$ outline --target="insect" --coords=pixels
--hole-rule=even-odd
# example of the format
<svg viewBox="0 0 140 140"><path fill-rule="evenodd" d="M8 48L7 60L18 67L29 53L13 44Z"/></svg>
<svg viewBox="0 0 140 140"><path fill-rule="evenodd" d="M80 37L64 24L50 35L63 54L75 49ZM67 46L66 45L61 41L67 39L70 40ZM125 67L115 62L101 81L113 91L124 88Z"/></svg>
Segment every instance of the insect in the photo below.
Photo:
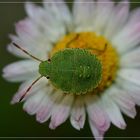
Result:
<svg viewBox="0 0 140 140"><path fill-rule="evenodd" d="M51 59L45 60L44 61L32 55L21 47L15 43L12 43L13 45L34 59L40 62L39 69L40 77L35 80L28 88L20 99L21 102L23 99L30 90L34 84L38 81L43 77L45 77L50 80L51 83L57 88L61 90L65 93L72 93L76 95L78 95L86 93L93 90L97 87L101 80L102 74L102 65L100 61L97 57L96 55L92 54L87 50L89 49L71 48L66 48L63 50L57 52L53 55Z"/></svg>

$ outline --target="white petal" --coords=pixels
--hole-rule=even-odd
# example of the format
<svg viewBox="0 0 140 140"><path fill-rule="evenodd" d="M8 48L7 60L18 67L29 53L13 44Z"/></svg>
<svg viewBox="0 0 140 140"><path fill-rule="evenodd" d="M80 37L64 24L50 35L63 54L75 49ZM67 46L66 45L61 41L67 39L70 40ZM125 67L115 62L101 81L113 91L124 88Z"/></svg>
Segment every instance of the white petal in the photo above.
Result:
<svg viewBox="0 0 140 140"><path fill-rule="evenodd" d="M128 25L127 23L124 28L115 36L112 40L113 45L116 46L117 50L121 53L123 53L130 50L138 45L140 42L139 37L140 39L140 20L135 20L135 22L130 21L129 23L128 21Z"/></svg>
<svg viewBox="0 0 140 140"><path fill-rule="evenodd" d="M64 26L66 26L70 32L71 28L72 30L72 16L68 8L68 7L63 0L44 0L44 3L43 3L46 8L46 10L49 10L54 16L54 18L56 18L61 22L65 24Z"/></svg>
<svg viewBox="0 0 140 140"><path fill-rule="evenodd" d="M19 101L27 89L35 79L34 78L29 80L28 80L22 84L21 85L18 90L16 94L14 96L11 102L11 104L15 104L15 103L19 102ZM44 89L45 88L46 88L48 81L46 78L41 78L43 79L39 79L41 80L37 82L28 93L22 101L26 100L26 99L34 94L35 94L39 91Z"/></svg>
<svg viewBox="0 0 140 140"><path fill-rule="evenodd" d="M13 40L11 41L19 45L20 46L28 52L34 56L38 57L39 59L46 60L47 57L48 59L48 52L52 49L52 45L46 40L43 40L43 39L36 41L38 40L34 39L32 41L29 39L22 39L16 36L12 35L10 35L10 39ZM15 47L11 44L8 47L8 51L20 57L33 59L22 51ZM26 32L25 35L26 37Z"/></svg>
<svg viewBox="0 0 140 140"><path fill-rule="evenodd" d="M85 110L83 102L83 98L78 97L77 99L76 97L76 100L74 104L72 109L71 114L70 120L72 125L75 129L79 130L84 127L86 116Z"/></svg>
<svg viewBox="0 0 140 140"><path fill-rule="evenodd" d="M125 108L119 104L118 105L123 113L132 118L135 118L136 114L136 110L135 107L128 109Z"/></svg>
<svg viewBox="0 0 140 140"><path fill-rule="evenodd" d="M48 120L52 113L53 107L54 109L56 104L56 107L58 103L62 100L63 96L62 92L58 91L53 93L53 89L51 86L49 91L47 91L46 99L45 97L40 106L40 108L37 112L36 116L36 120L41 123L43 123Z"/></svg>
<svg viewBox="0 0 140 140"><path fill-rule="evenodd" d="M94 136L95 140L103 140L103 137L105 132L102 131L97 129L97 128L93 122L91 121L89 121L89 124L92 132Z"/></svg>
<svg viewBox="0 0 140 140"><path fill-rule="evenodd" d="M7 51L16 56L22 58L29 58L29 56L28 56L20 50L14 47L12 46L14 45L9 44L7 47Z"/></svg>
<svg viewBox="0 0 140 140"><path fill-rule="evenodd" d="M129 52L123 55L122 56L120 60L121 60L121 67L130 67L131 68L136 67L140 67L140 47L138 47Z"/></svg>
<svg viewBox="0 0 140 140"><path fill-rule="evenodd" d="M103 132L107 131L110 126L110 122L106 113L105 111L104 113L104 109L100 106L102 106L100 103L99 99L94 96L89 97L91 96L88 97L90 98L87 98L86 102L88 115L91 121L94 122L94 123L98 129L99 130Z"/></svg>
<svg viewBox="0 0 140 140"><path fill-rule="evenodd" d="M54 42L58 41L58 39L60 39L65 33L65 29L63 25L55 18L54 17L49 11L49 9L47 13L46 10L30 2L27 2L25 6L27 13L31 19L35 22L42 32L46 37L47 38L51 41Z"/></svg>
<svg viewBox="0 0 140 140"><path fill-rule="evenodd" d="M41 58L39 59L43 58L40 56L42 55L41 50L40 52L38 48L36 48L38 47L33 45L32 47L32 43L29 42L29 38L28 40L22 40L18 37L14 35L12 35L10 34L9 36L12 41L13 42L17 44L28 52L35 56ZM20 57L20 56L24 58L28 58L33 59L31 57L26 54L22 51L15 47L11 44L9 44L8 49L10 52L16 54Z"/></svg>
<svg viewBox="0 0 140 140"><path fill-rule="evenodd" d="M73 101L74 98L73 95L66 95L63 100L62 100L60 104L56 105L52 113L51 120L49 127L52 129L54 129L58 126L65 122L67 119L69 115Z"/></svg>
<svg viewBox="0 0 140 140"><path fill-rule="evenodd" d="M109 97L111 96L107 94L114 91L113 90L112 88L111 88L107 90L102 97L102 105L105 111L108 115L108 116L113 124L119 128L121 129L125 129L126 125L126 124L120 111L120 110L113 100Z"/></svg>
<svg viewBox="0 0 140 140"><path fill-rule="evenodd" d="M22 61L16 62L11 64L7 66L3 69L3 77L9 81L15 82L19 82L27 80L38 76L38 63L30 60L24 60Z"/></svg>
<svg viewBox="0 0 140 140"><path fill-rule="evenodd" d="M128 81L133 83L137 85L140 85L140 70L138 69L122 69L118 72L118 76L125 80L129 80Z"/></svg>
<svg viewBox="0 0 140 140"><path fill-rule="evenodd" d="M43 123L49 119L50 117L53 106L49 106L51 105L47 102L49 102L48 99L50 99L46 97L48 96L44 97L44 98L36 114L36 119L39 123Z"/></svg>
<svg viewBox="0 0 140 140"><path fill-rule="evenodd" d="M107 26L105 32L105 36L110 39L115 35L116 35L117 32L121 30L121 29L124 25L125 24L128 17L129 11L129 2L127 1L121 1L115 8L114 10L113 8L112 15L110 17L109 22L108 20Z"/></svg>
<svg viewBox="0 0 140 140"><path fill-rule="evenodd" d="M93 29L93 27L91 26L93 26L92 22L93 23L92 21L94 17L95 11L95 9L93 0L89 0L88 2L85 0L75 0L73 6L73 17L74 23L77 29L76 30L76 31L89 30L88 28Z"/></svg>
<svg viewBox="0 0 140 140"><path fill-rule="evenodd" d="M36 38L36 39L40 36L42 36L40 31L39 31L37 27L33 22L31 19L27 18L25 19L20 21L16 23L16 31L18 35L22 37L23 35L25 39L27 38L31 39L29 38ZM26 32L26 36L24 35Z"/></svg>
<svg viewBox="0 0 140 140"><path fill-rule="evenodd" d="M51 50L48 48L51 47L51 43L50 42L45 35L41 32L33 21L29 19L25 19L23 20L22 20L17 23L16 24L16 31L21 41L22 39L23 43L25 41L27 45L26 47L29 46L28 48L34 47L33 48L34 50L36 46L36 50L38 51L39 55L40 53L43 54L44 50L46 54L47 50ZM11 38L12 40L12 37Z"/></svg>
<svg viewBox="0 0 140 140"><path fill-rule="evenodd" d="M111 93L110 94L111 98L116 102L116 104L121 108L119 109L127 115L133 118L134 118L136 114L135 105L134 99L129 95L127 91L123 90L116 86L113 86L115 87L111 87L113 88L113 92Z"/></svg>
<svg viewBox="0 0 140 140"><path fill-rule="evenodd" d="M136 23L140 22L140 18L139 20L140 14L140 8L136 8L131 11L127 24L126 25L126 26L130 26L131 25L132 26Z"/></svg>
<svg viewBox="0 0 140 140"><path fill-rule="evenodd" d="M137 85L133 83L120 78L117 78L116 82L117 81L118 86L125 90L134 100L136 104L140 105L140 87Z"/></svg>
<svg viewBox="0 0 140 140"><path fill-rule="evenodd" d="M109 0L104 0L104 1L102 0L98 0L97 3L96 8L97 6L96 11L96 12L93 25L94 27L94 31L96 31L98 33L103 34L106 27L106 25L110 19L110 16L114 7L114 2L113 2Z"/></svg>
<svg viewBox="0 0 140 140"><path fill-rule="evenodd" d="M111 88L110 92L108 94L116 103L122 106L127 109L133 108L135 105L135 103L132 97L125 91L121 89L115 85L114 84Z"/></svg>
<svg viewBox="0 0 140 140"><path fill-rule="evenodd" d="M113 42L114 46L117 46L117 50L121 53L123 53L130 50L131 49L135 47L139 44L140 40L139 41L140 35L140 31L139 33L140 29L140 23L139 23L137 24L136 24L130 27L124 29L114 38L112 42Z"/></svg>

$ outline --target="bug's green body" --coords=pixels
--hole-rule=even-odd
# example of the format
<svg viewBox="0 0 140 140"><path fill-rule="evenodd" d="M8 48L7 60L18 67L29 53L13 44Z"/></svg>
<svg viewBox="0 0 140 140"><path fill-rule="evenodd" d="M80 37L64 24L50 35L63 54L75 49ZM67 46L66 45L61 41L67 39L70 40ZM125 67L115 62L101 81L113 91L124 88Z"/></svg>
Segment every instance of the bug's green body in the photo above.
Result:
<svg viewBox="0 0 140 140"><path fill-rule="evenodd" d="M101 62L97 59L96 55L91 54L88 50L82 49L76 49L68 48L54 54L52 57L50 62L46 61L42 62L41 63L39 67L39 71L42 76L49 77L50 80L53 85L58 88L62 90L66 93L71 93L78 94L85 93L89 91L91 91L95 88L96 88L100 81L101 80L102 68Z"/></svg>

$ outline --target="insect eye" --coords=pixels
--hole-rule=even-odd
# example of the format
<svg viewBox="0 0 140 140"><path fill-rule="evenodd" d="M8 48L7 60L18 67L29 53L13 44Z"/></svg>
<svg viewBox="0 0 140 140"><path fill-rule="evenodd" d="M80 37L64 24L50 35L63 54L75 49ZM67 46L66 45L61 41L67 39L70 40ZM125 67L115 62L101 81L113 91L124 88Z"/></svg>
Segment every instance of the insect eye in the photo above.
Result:
<svg viewBox="0 0 140 140"><path fill-rule="evenodd" d="M45 78L50 79L50 77L48 76Z"/></svg>
<svg viewBox="0 0 140 140"><path fill-rule="evenodd" d="M48 62L51 62L51 59L48 59Z"/></svg>

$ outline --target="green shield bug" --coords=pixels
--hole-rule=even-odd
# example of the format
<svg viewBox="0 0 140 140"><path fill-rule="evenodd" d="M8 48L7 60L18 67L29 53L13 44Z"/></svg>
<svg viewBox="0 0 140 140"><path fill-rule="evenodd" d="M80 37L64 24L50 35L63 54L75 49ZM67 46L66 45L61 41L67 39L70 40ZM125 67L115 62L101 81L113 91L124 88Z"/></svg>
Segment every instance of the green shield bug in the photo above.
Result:
<svg viewBox="0 0 140 140"><path fill-rule="evenodd" d="M102 74L102 65L100 61L95 54L91 54L89 50L77 48L66 48L63 50L57 52L51 57L53 58L43 61L33 56L25 50L15 43L13 43L14 46L21 50L28 55L33 58L40 62L39 68L39 72L41 76L34 81L21 98L20 101L22 100L31 88L40 78L45 77L49 79L52 84L53 85L57 88L61 90L65 93L72 93L78 95L86 93L91 91L97 87L101 80Z"/></svg>
<svg viewBox="0 0 140 140"><path fill-rule="evenodd" d="M97 87L98 84L101 79L101 76L102 70L100 61L97 59L95 55L90 54L90 52L84 49L80 49L76 48L74 49L70 48L66 48L65 50L59 51L53 55L50 62L46 61L40 63L39 70L40 74L46 77L50 77L49 78L53 85L59 89L63 90L66 93L71 93L78 94L85 93L92 90L93 88Z"/></svg>

